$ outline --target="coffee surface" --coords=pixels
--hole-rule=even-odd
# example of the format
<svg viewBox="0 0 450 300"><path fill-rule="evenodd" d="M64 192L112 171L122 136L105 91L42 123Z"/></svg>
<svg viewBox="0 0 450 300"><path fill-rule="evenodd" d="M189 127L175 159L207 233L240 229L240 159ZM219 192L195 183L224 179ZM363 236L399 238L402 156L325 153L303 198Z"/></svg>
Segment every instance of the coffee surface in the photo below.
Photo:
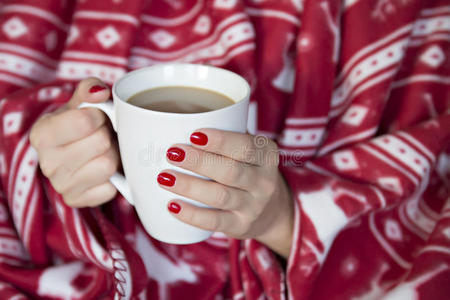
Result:
<svg viewBox="0 0 450 300"><path fill-rule="evenodd" d="M167 87L161 87L148 89L134 95L127 100L129 103L142 108L155 111L178 113L198 113L211 111L226 107L235 104L233 100L226 96L217 92L201 88L177 86L171 86Z"/></svg>

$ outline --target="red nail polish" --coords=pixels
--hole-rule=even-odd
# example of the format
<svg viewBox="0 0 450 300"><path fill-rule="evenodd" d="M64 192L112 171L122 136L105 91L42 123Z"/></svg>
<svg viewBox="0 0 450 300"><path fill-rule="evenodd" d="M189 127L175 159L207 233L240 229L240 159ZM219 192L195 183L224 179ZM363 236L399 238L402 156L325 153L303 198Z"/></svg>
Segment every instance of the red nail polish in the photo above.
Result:
<svg viewBox="0 0 450 300"><path fill-rule="evenodd" d="M172 202L171 201L168 205L168 210L173 213L176 214L180 213L181 207L178 203Z"/></svg>
<svg viewBox="0 0 450 300"><path fill-rule="evenodd" d="M96 86L92 86L89 91L91 93L96 93L98 92L106 89L106 87L99 85L94 85Z"/></svg>
<svg viewBox="0 0 450 300"><path fill-rule="evenodd" d="M194 144L202 146L206 145L208 141L208 136L201 132L193 132L190 137L190 141Z"/></svg>
<svg viewBox="0 0 450 300"><path fill-rule="evenodd" d="M180 162L184 160L185 156L185 151L180 148L176 147L172 147L167 150L167 157L168 159L173 161Z"/></svg>
<svg viewBox="0 0 450 300"><path fill-rule="evenodd" d="M165 172L161 172L163 173L158 174L157 181L159 184L166 186L172 187L175 183L176 177L171 174Z"/></svg>

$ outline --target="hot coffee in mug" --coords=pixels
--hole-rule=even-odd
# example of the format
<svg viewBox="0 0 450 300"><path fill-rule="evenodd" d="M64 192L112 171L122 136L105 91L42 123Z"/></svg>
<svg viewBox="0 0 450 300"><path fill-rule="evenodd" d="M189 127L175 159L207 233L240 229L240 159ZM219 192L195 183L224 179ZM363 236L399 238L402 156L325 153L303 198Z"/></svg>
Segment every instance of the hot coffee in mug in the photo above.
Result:
<svg viewBox="0 0 450 300"><path fill-rule="evenodd" d="M175 194L160 187L157 182L157 176L163 169L171 169L197 176L191 172L169 164L166 160L166 152L173 144L180 143L190 144L190 134L200 128L212 128L244 133L246 129L250 88L245 79L230 71L210 66L190 64L162 64L136 70L127 74L116 82L112 89L113 101L95 104L83 103L80 107L95 107L104 111L108 116L118 136L121 160L125 176L117 173L110 179L119 191L135 208L146 231L155 238L164 242L178 244L187 244L203 241L213 233L179 221L168 212L167 205L173 199L180 199L198 206L205 207L202 203Z"/></svg>
<svg viewBox="0 0 450 300"><path fill-rule="evenodd" d="M184 113L195 113L206 112L219 109L234 104L234 101L228 97L220 93L205 89L191 87L175 86L170 87L162 87L150 89L138 93L127 100L127 102L145 109L163 112Z"/></svg>

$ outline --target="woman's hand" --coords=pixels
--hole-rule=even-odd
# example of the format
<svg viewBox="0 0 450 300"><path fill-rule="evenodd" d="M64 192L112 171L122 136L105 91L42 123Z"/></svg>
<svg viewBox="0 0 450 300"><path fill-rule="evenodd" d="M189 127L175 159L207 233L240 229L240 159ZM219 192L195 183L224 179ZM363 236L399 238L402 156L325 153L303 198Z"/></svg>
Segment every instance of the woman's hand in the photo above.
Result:
<svg viewBox="0 0 450 300"><path fill-rule="evenodd" d="M117 170L119 163L118 149L112 138L111 129L106 122L104 113L94 108L77 109L78 105L84 102L104 102L109 98L110 93L106 85L96 78L89 78L80 82L70 101L55 112L43 115L33 126L30 133L30 143L36 150L38 154L40 167L44 175L48 177L54 189L62 195L66 204L76 207L97 206L113 198L116 193L116 189L109 181L109 177Z"/></svg>
<svg viewBox="0 0 450 300"><path fill-rule="evenodd" d="M292 240L293 222L294 217L293 204L288 188L278 169L279 155L276 144L271 140L265 137L211 129L202 129L190 135L193 146L178 144L169 149L167 153L167 159L171 164L215 180L213 181L199 178L171 170L165 170L158 175L158 181L161 187L175 193L208 205L214 208L201 208L180 200L174 200L169 203L168 208L176 218L184 222L203 229L222 232L232 237L240 239L253 238L265 244L280 255L288 257Z"/></svg>

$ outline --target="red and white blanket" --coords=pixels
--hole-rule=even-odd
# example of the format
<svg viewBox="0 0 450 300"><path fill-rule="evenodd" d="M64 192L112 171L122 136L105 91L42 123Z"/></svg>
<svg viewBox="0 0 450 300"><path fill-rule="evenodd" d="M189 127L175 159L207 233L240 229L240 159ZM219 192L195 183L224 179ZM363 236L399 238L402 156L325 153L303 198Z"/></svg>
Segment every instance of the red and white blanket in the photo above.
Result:
<svg viewBox="0 0 450 300"><path fill-rule="evenodd" d="M447 0L185 0L3 0L0 4L0 293L0 299L236 299L449 299L450 295L450 46L450 7ZM230 69L246 77L253 87L249 131L276 139L282 151L283 172L289 183L296 206L293 242L290 256L285 264L267 248L253 240L238 241L217 233L205 242L186 246L164 244L153 239L145 233L132 207L120 196L103 207L80 209L68 208L39 170L36 152L31 148L28 139L30 127L41 114L54 110L69 99L77 81L95 75L110 84L129 70L168 61L206 63Z"/></svg>

